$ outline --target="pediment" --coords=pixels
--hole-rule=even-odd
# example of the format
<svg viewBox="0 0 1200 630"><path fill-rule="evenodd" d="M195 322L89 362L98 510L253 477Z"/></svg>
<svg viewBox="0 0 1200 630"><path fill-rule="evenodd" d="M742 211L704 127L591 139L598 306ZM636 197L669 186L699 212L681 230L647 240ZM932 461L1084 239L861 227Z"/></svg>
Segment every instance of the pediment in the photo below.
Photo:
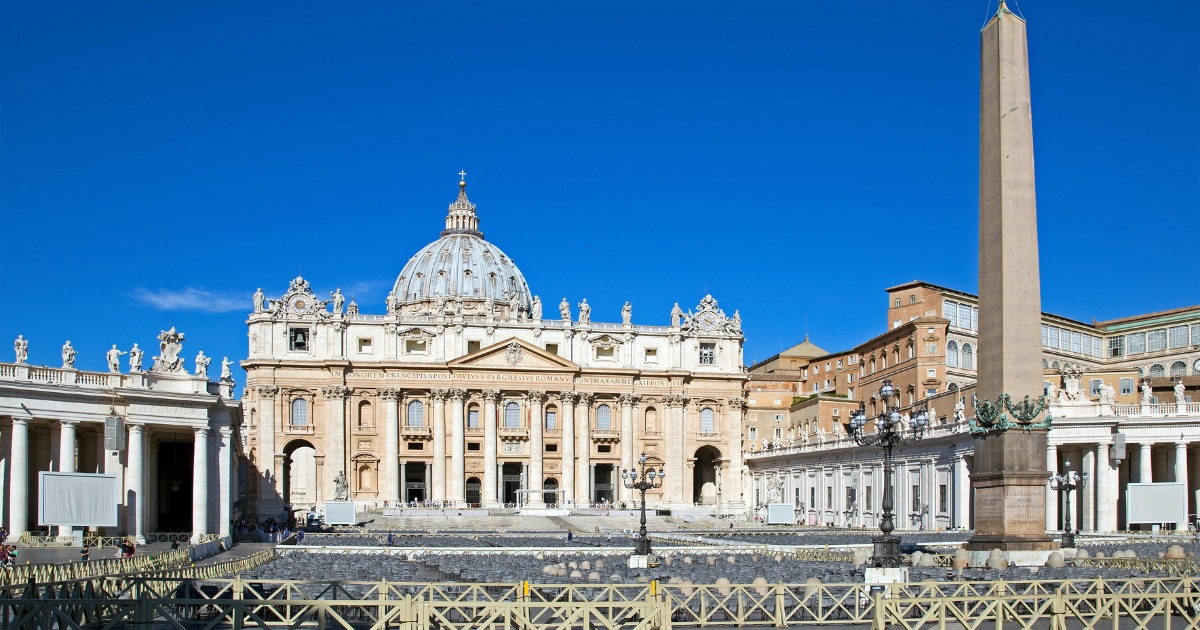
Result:
<svg viewBox="0 0 1200 630"><path fill-rule="evenodd" d="M451 361L447 364L451 368L485 368L492 369L578 371L580 367L573 362L548 352L521 339L510 338Z"/></svg>

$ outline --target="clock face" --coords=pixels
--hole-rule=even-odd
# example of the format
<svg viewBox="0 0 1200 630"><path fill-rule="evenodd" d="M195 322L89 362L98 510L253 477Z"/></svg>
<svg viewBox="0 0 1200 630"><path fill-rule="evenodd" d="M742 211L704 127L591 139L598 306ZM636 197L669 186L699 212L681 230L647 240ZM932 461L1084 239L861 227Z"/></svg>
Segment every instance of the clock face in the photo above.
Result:
<svg viewBox="0 0 1200 630"><path fill-rule="evenodd" d="M290 302L289 306L292 311L298 313L303 313L308 309L309 305L307 298L300 296L294 296Z"/></svg>
<svg viewBox="0 0 1200 630"><path fill-rule="evenodd" d="M698 318L698 322L701 328L708 330L712 330L717 326L718 320L716 314L709 312L704 312Z"/></svg>

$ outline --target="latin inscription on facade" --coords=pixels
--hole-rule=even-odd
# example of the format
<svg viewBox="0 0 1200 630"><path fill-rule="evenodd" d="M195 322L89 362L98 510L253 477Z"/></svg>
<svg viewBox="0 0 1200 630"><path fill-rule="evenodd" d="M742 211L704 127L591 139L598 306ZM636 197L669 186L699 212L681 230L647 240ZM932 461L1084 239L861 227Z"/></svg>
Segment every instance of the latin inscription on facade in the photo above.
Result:
<svg viewBox="0 0 1200 630"><path fill-rule="evenodd" d="M189 418L206 419L208 416L208 410L200 408L190 408L172 407L157 405L135 404L130 404L130 412L133 414L155 416L162 416L182 418Z"/></svg>

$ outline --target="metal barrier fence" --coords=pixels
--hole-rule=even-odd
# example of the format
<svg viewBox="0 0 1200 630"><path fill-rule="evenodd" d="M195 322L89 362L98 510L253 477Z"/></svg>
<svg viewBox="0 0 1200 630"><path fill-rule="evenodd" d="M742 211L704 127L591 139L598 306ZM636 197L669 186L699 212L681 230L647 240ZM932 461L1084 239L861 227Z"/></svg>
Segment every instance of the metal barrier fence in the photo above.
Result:
<svg viewBox="0 0 1200 630"><path fill-rule="evenodd" d="M100 577L108 575L145 572L165 569L191 562L187 548L126 558L102 559L81 562L30 564L7 566L0 568L0 587L18 584L26 584L32 581L36 583L54 583Z"/></svg>
<svg viewBox="0 0 1200 630"><path fill-rule="evenodd" d="M915 630L959 624L970 630L986 627L1113 628L1140 630L1200 626L1200 584L1195 578L929 583L891 585L884 590L861 584L697 585L656 583L619 585L511 584L452 584L221 579L179 579L161 575L85 581L21 593L0 593L0 627L36 630L80 630L88 624L185 627L340 628L345 630L399 628L404 630L506 628L568 630L579 627L618 630L661 630L676 624L699 627L834 625Z"/></svg>

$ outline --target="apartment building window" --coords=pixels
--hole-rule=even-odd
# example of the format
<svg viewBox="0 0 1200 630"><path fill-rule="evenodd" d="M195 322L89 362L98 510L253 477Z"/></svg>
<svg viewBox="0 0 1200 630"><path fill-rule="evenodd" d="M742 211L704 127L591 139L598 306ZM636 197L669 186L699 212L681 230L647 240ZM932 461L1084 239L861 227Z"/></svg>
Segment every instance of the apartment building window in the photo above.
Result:
<svg viewBox="0 0 1200 630"><path fill-rule="evenodd" d="M971 344L967 343L962 345L962 368L969 370L975 369L974 366L974 353Z"/></svg>
<svg viewBox="0 0 1200 630"><path fill-rule="evenodd" d="M900 298L895 298L894 302L894 306L896 307L900 307L901 303L901 302Z"/></svg>
<svg viewBox="0 0 1200 630"><path fill-rule="evenodd" d="M959 347L957 341L951 340L947 342L946 351L946 362L947 366L957 368L959 365Z"/></svg>
<svg viewBox="0 0 1200 630"><path fill-rule="evenodd" d="M716 345L713 343L701 343L699 353L699 363L702 365L715 365L716 351Z"/></svg>
<svg viewBox="0 0 1200 630"><path fill-rule="evenodd" d="M1200 347L1200 324L1191 324L1191 342L1193 347Z"/></svg>
<svg viewBox="0 0 1200 630"><path fill-rule="evenodd" d="M1090 379L1090 385L1089 392L1091 396L1096 396L1100 395L1103 382L1101 379Z"/></svg>
<svg viewBox="0 0 1200 630"><path fill-rule="evenodd" d="M1169 340L1168 345L1170 349L1184 348L1188 345L1188 325L1180 325L1172 327L1168 330L1169 336Z"/></svg>
<svg viewBox="0 0 1200 630"><path fill-rule="evenodd" d="M837 368L839 368L839 369L843 367L843 359L838 359L837 362Z"/></svg>
<svg viewBox="0 0 1200 630"><path fill-rule="evenodd" d="M776 427L774 431L774 438L777 440L782 439L782 428L780 427Z"/></svg>
<svg viewBox="0 0 1200 630"><path fill-rule="evenodd" d="M756 427L749 427L748 431L748 435L749 439L753 440L757 438L757 431Z"/></svg>
<svg viewBox="0 0 1200 630"><path fill-rule="evenodd" d="M1110 358L1118 358L1124 356L1125 348L1125 338L1121 336L1109 338L1109 354Z"/></svg>
<svg viewBox="0 0 1200 630"><path fill-rule="evenodd" d="M1167 337L1165 328L1147 332L1146 348L1148 352L1158 352L1166 349Z"/></svg>
<svg viewBox="0 0 1200 630"><path fill-rule="evenodd" d="M1121 378L1119 382L1120 390L1120 394L1126 395L1133 394L1134 390L1134 379L1130 378Z"/></svg>

